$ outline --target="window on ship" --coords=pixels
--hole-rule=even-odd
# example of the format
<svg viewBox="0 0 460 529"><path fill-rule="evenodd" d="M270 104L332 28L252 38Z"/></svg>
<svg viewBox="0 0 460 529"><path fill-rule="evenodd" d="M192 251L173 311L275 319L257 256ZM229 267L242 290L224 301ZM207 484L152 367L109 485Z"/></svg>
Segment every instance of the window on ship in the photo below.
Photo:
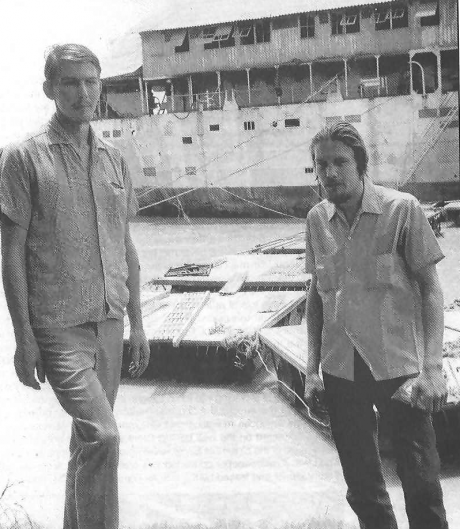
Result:
<svg viewBox="0 0 460 529"><path fill-rule="evenodd" d="M263 20L252 23L242 24L239 29L240 44L244 45L248 45L256 43L266 43L270 42L271 32L270 24L270 20Z"/></svg>
<svg viewBox="0 0 460 529"><path fill-rule="evenodd" d="M331 27L332 35L339 35L343 34L356 33L360 31L360 17L359 12L355 11L347 11L345 12L331 12Z"/></svg>
<svg viewBox="0 0 460 529"><path fill-rule="evenodd" d="M439 3L435 0L420 0L417 12L416 12L415 16L420 19L420 23L421 27L433 26L434 25L439 25Z"/></svg>
<svg viewBox="0 0 460 529"><path fill-rule="evenodd" d="M300 36L303 40L303 38L313 38L315 35L315 19L314 15L306 14L300 14Z"/></svg>
<svg viewBox="0 0 460 529"><path fill-rule="evenodd" d="M394 5L390 6L386 5L382 5L377 7L374 12L375 30L389 30L408 27L408 11L407 6L401 5Z"/></svg>

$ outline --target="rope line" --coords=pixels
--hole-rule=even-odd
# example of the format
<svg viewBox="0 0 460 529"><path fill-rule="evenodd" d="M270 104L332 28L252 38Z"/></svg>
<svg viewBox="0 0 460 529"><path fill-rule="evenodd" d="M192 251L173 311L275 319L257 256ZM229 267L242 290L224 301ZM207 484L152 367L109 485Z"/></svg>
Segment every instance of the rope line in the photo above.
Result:
<svg viewBox="0 0 460 529"><path fill-rule="evenodd" d="M329 428L330 424L322 421L315 416L311 411L309 407L302 397L301 397L290 388L287 384L280 380L278 378L277 374L271 371L266 364L261 354L259 349L257 347L256 351L265 369L268 373L276 378L277 382L283 386L297 398L306 409L309 417L312 421L324 428Z"/></svg>

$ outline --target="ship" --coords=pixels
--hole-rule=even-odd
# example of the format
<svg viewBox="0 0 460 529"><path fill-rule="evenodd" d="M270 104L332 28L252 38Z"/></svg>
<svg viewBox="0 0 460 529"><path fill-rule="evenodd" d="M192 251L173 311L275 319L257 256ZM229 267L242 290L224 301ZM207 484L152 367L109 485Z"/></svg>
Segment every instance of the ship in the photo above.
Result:
<svg viewBox="0 0 460 529"><path fill-rule="evenodd" d="M118 42L102 69L103 89L93 125L99 136L119 148L126 158L142 212L155 215L228 216L289 216L302 218L323 196L308 148L312 138L323 126L345 121L352 123L364 137L369 153L368 175L373 182L414 194L421 202L439 202L460 199L458 95L458 0L414 0L365 2L360 0L247 0L238 3L227 0L192 0L180 3L171 0L168 9L158 10Z"/></svg>

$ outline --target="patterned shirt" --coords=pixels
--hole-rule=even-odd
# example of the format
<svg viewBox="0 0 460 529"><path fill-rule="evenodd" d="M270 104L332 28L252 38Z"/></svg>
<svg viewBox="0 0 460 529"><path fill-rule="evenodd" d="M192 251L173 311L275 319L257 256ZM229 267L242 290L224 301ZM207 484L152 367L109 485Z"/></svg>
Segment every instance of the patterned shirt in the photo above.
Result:
<svg viewBox="0 0 460 529"><path fill-rule="evenodd" d="M375 379L381 380L419 373L424 351L420 290L413 274L427 265L437 263L444 257L430 226L417 200L411 195L379 186L374 186L366 177L361 207L351 228L340 209L326 199L312 209L307 216L306 239L306 271L317 275L317 288L323 304L323 323L321 349L321 367L326 373L350 380L354 379L354 349L356 349L368 365Z"/></svg>
<svg viewBox="0 0 460 529"><path fill-rule="evenodd" d="M88 169L55 115L43 130L18 145L8 147L3 153L1 160L0 204L2 213L27 231L26 246L26 264L28 287L30 320L33 328L69 327L90 321L102 321L108 318L123 318L129 295L127 284L128 270L126 258L125 236L128 220L136 215L138 207L126 164L119 151L103 142L90 129L90 160Z"/></svg>

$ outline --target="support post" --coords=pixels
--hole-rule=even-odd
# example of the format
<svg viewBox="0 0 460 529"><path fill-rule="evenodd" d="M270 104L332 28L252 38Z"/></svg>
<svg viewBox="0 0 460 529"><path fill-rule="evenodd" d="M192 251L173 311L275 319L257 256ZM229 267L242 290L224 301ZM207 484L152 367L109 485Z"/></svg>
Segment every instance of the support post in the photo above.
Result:
<svg viewBox="0 0 460 529"><path fill-rule="evenodd" d="M379 97L381 93L380 82L380 66L379 61L380 55L375 55L376 61L376 75L379 81L378 88L378 95Z"/></svg>
<svg viewBox="0 0 460 529"><path fill-rule="evenodd" d="M312 66L312 62L309 62L308 64L309 68L310 86L310 96L313 96L314 89L313 88L313 83Z"/></svg>
<svg viewBox="0 0 460 529"><path fill-rule="evenodd" d="M345 96L348 97L348 79L347 64L347 60L345 57L343 60L344 64L344 68L345 76L344 74L345 90Z"/></svg>
<svg viewBox="0 0 460 529"><path fill-rule="evenodd" d="M149 102L148 85L148 81L145 81L145 98L147 113L148 114L150 115Z"/></svg>
<svg viewBox="0 0 460 529"><path fill-rule="evenodd" d="M251 103L251 95L250 78L250 68L246 68L247 80L248 98L248 104L250 107Z"/></svg>
<svg viewBox="0 0 460 529"><path fill-rule="evenodd" d="M218 94L218 98L219 110L222 106L222 102L221 85L221 75L220 71L217 71L217 84Z"/></svg>
<svg viewBox="0 0 460 529"><path fill-rule="evenodd" d="M139 92L141 105L142 113L143 113L147 112L145 110L144 97L143 84L142 77L140 77L138 78L139 88Z"/></svg>
<svg viewBox="0 0 460 529"><path fill-rule="evenodd" d="M172 78L171 81L171 111L174 112L175 110L175 103L174 86Z"/></svg>
<svg viewBox="0 0 460 529"><path fill-rule="evenodd" d="M188 80L189 101L190 110L192 108L193 104L193 84L192 75L189 75Z"/></svg>

